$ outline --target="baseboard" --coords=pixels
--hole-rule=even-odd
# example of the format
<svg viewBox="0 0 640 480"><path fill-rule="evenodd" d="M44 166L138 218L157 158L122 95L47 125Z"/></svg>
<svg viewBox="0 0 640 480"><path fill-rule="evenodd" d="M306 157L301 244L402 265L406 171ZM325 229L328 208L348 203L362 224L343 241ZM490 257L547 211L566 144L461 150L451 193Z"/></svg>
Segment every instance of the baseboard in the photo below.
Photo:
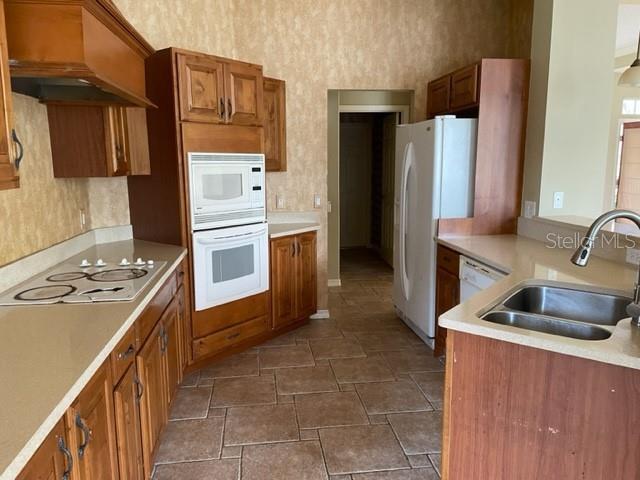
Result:
<svg viewBox="0 0 640 480"><path fill-rule="evenodd" d="M328 282L328 287L341 287L341 279L339 278L337 279L329 279Z"/></svg>
<svg viewBox="0 0 640 480"><path fill-rule="evenodd" d="M330 314L329 310L318 310L316 313L310 316L310 319L326 319L330 318Z"/></svg>

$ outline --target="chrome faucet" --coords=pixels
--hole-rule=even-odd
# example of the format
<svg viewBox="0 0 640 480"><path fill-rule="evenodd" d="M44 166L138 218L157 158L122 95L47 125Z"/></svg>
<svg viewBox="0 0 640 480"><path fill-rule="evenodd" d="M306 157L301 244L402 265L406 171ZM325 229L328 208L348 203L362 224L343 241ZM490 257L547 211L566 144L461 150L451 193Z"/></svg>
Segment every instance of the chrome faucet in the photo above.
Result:
<svg viewBox="0 0 640 480"><path fill-rule="evenodd" d="M612 210L599 216L590 226L585 237L570 259L575 265L583 267L587 265L590 255L598 234L604 225L615 219L622 218L632 220L640 230L640 215L630 210ZM640 328L640 266L634 288L633 301L626 307L626 312L632 319L631 324Z"/></svg>

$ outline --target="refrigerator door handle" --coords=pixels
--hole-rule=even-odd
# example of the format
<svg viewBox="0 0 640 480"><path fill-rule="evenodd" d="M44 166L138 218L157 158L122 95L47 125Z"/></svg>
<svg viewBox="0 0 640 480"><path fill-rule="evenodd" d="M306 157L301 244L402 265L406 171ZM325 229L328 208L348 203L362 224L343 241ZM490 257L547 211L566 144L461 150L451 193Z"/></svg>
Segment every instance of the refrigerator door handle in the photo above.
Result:
<svg viewBox="0 0 640 480"><path fill-rule="evenodd" d="M413 166L413 143L406 144L404 153L402 177L401 190L400 223L400 235L399 237L401 273L401 281L403 294L406 300L409 298L409 279L407 274L406 249L406 236L408 191L408 187L409 174Z"/></svg>

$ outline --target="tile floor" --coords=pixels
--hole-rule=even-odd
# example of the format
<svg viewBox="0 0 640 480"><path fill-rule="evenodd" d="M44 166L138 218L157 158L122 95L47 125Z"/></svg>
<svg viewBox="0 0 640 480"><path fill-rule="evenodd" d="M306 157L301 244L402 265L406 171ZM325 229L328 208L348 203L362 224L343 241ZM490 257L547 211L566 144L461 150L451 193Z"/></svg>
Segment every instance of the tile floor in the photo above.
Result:
<svg viewBox="0 0 640 480"><path fill-rule="evenodd" d="M394 314L391 300L392 270L368 251L349 251L342 258L342 287L329 289L331 319L313 320L307 325L242 353L210 365L184 379L178 393L156 457L155 479L283 480L434 480L439 478L444 366L431 352Z"/></svg>

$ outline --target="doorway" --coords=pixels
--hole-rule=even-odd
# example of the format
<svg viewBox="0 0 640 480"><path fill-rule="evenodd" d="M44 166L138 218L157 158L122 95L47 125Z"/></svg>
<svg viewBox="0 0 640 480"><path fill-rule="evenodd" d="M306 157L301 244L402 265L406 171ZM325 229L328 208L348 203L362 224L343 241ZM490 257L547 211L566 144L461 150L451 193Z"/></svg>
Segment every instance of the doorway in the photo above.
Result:
<svg viewBox="0 0 640 480"><path fill-rule="evenodd" d="M340 250L370 250L382 259L388 266L393 267L394 180L395 160L395 128L399 121L398 112L355 113L343 112L340 116Z"/></svg>

